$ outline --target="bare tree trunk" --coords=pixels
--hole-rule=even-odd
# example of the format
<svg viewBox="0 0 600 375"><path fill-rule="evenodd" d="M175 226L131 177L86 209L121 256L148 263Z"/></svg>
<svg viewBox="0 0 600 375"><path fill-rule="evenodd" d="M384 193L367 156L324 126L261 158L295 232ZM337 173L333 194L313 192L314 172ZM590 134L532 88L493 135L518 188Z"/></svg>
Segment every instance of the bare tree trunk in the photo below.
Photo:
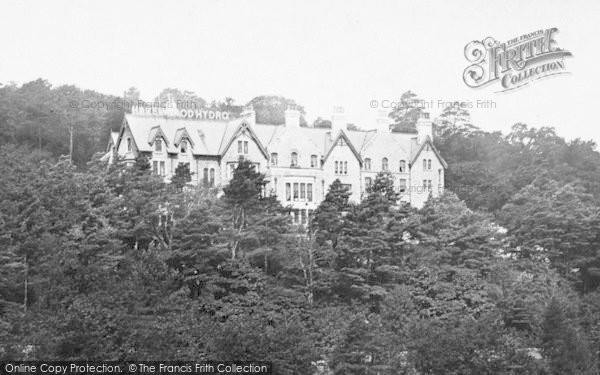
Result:
<svg viewBox="0 0 600 375"><path fill-rule="evenodd" d="M25 271L24 290L24 297L23 304L24 312L27 313L28 295L28 259L26 255L25 255L24 259L25 267Z"/></svg>
<svg viewBox="0 0 600 375"><path fill-rule="evenodd" d="M70 163L72 163L73 157L73 125L71 121L69 129L70 137L69 155L69 159Z"/></svg>

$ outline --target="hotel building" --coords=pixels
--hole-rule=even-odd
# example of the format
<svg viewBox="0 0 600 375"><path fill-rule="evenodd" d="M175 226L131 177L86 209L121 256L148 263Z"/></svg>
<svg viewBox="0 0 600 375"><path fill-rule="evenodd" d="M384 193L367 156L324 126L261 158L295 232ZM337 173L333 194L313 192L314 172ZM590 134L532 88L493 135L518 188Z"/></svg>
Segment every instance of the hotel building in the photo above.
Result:
<svg viewBox="0 0 600 375"><path fill-rule="evenodd" d="M359 201L380 172L390 172L402 200L420 208L431 194L435 197L441 193L444 185L444 173L447 165L432 143L432 123L426 114L418 120L416 133L390 132L390 119L382 115L373 130L348 130L343 108L334 108L331 128L300 127L300 112L294 109L286 110L284 124L257 124L255 113L251 108L244 111L239 118L230 119L228 114L205 110L177 110L174 104L164 109L133 108L132 114L126 114L120 131L111 134L108 149L111 163L118 156L127 162L132 162L139 154L147 156L154 172L169 180L180 163L188 163L192 178L191 184L218 187L227 185L240 158L252 161L260 172L266 174L268 191L276 195L284 206L292 206L296 223L305 223L310 214L324 198L330 184L337 178L349 188L351 201Z"/></svg>

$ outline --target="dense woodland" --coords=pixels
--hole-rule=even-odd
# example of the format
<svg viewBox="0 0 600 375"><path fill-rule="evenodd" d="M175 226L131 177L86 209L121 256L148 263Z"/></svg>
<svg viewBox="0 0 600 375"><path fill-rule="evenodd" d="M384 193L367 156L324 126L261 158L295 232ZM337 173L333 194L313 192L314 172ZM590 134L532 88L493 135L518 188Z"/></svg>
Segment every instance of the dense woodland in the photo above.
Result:
<svg viewBox="0 0 600 375"><path fill-rule="evenodd" d="M100 160L110 130L119 128L125 108L97 109L70 108L70 100L114 101L120 99L68 86L53 88L43 79L19 86L9 85L0 88L0 359L225 360L272 360L277 374L597 374L600 345L600 156L593 141L566 141L549 128L536 129L517 123L509 134L482 132L460 106L447 107L436 121L436 145L448 163L445 194L418 210L398 203L398 191L387 174L380 174L360 204L352 204L339 180L333 183L307 228L292 225L288 210L273 197L261 196L264 176L242 161L222 194L204 187L185 188L190 173L182 168L169 185L150 173L149 162L141 157L130 169L120 164L109 166ZM258 115L276 122L293 100L266 96L252 99ZM400 131L411 131L420 110L411 104L416 95L407 91L405 104L390 114ZM209 103L193 94L170 89L162 93L187 96L206 106L242 110L231 99ZM133 88L127 95L140 97Z"/></svg>

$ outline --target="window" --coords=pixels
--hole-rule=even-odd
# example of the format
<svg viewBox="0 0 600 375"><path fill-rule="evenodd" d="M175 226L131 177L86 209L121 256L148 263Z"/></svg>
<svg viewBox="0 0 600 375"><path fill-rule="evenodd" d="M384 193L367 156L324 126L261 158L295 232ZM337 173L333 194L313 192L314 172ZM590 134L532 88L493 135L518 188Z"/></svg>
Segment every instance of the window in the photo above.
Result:
<svg viewBox="0 0 600 375"><path fill-rule="evenodd" d="M344 169L343 174L347 174L348 172L347 165L348 167L348 165L347 161L344 161L343 163Z"/></svg>
<svg viewBox="0 0 600 375"><path fill-rule="evenodd" d="M203 171L203 184L206 188L208 186L209 182L209 172L208 168L204 168Z"/></svg>
<svg viewBox="0 0 600 375"><path fill-rule="evenodd" d="M233 163L229 163L228 166L228 177L231 178L233 177L234 171L236 167L237 166Z"/></svg>
<svg viewBox="0 0 600 375"><path fill-rule="evenodd" d="M286 183L286 200L289 201L291 200L291 185L290 183Z"/></svg>
<svg viewBox="0 0 600 375"><path fill-rule="evenodd" d="M432 180L428 180L428 191L432 191Z"/></svg>
<svg viewBox="0 0 600 375"><path fill-rule="evenodd" d="M311 155L311 168L316 168L317 166L317 155Z"/></svg>
<svg viewBox="0 0 600 375"><path fill-rule="evenodd" d="M248 141L244 141L244 154L248 154Z"/></svg>
<svg viewBox="0 0 600 375"><path fill-rule="evenodd" d="M300 211L301 215L301 224L306 224L307 222L307 214L306 210L303 209Z"/></svg>
<svg viewBox="0 0 600 375"><path fill-rule="evenodd" d="M425 159L423 159L423 169L426 170L427 168L427 160Z"/></svg>
<svg viewBox="0 0 600 375"><path fill-rule="evenodd" d="M188 145L186 140L182 140L180 144L180 149L181 153L187 153L187 147Z"/></svg>
<svg viewBox="0 0 600 375"><path fill-rule="evenodd" d="M388 171L388 160L387 158L383 158L382 161L382 171Z"/></svg>
<svg viewBox="0 0 600 375"><path fill-rule="evenodd" d="M132 151L131 138L127 138L127 151L130 152Z"/></svg>
<svg viewBox="0 0 600 375"><path fill-rule="evenodd" d="M340 146L346 146L346 142L345 142L344 138L340 138L338 144Z"/></svg>
<svg viewBox="0 0 600 375"><path fill-rule="evenodd" d="M400 179L399 182L399 191L401 192L405 192L406 190L407 180L405 179Z"/></svg>
<svg viewBox="0 0 600 375"><path fill-rule="evenodd" d="M366 177L365 180L365 189L368 191L372 186L372 178L370 177Z"/></svg>
<svg viewBox="0 0 600 375"><path fill-rule="evenodd" d="M423 180L423 190L425 191L427 188L427 180Z"/></svg>
<svg viewBox="0 0 600 375"><path fill-rule="evenodd" d="M238 154L241 154L243 149L242 150L243 144L243 143L240 139L238 142Z"/></svg>
<svg viewBox="0 0 600 375"><path fill-rule="evenodd" d="M431 170L432 168L432 161L430 158L427 163L427 167L429 167L426 169Z"/></svg>
<svg viewBox="0 0 600 375"><path fill-rule="evenodd" d="M165 163L164 161L160 161L159 166L160 170L160 174L161 176L165 176L166 175L165 170Z"/></svg>
<svg viewBox="0 0 600 375"><path fill-rule="evenodd" d="M278 154L276 153L271 153L271 165L273 166L277 166L278 164Z"/></svg>
<svg viewBox="0 0 600 375"><path fill-rule="evenodd" d="M313 200L313 185L312 183L308 183L307 186L307 200L310 202L314 201Z"/></svg>
<svg viewBox="0 0 600 375"><path fill-rule="evenodd" d="M301 200L305 200L306 198L306 185L305 183L301 183L300 186L300 198Z"/></svg>
<svg viewBox="0 0 600 375"><path fill-rule="evenodd" d="M297 167L298 165L298 154L296 152L292 152L291 155L291 166L293 167Z"/></svg>
<svg viewBox="0 0 600 375"><path fill-rule="evenodd" d="M366 158L364 161L364 168L366 171L370 171L371 169L371 160L370 158Z"/></svg>
<svg viewBox="0 0 600 375"><path fill-rule="evenodd" d="M215 170L216 169L212 168L210 170L210 182L209 180L210 187L214 187L215 185Z"/></svg>
<svg viewBox="0 0 600 375"><path fill-rule="evenodd" d="M298 200L299 196L299 185L298 183L294 183L293 186L293 198L294 200Z"/></svg>
<svg viewBox="0 0 600 375"><path fill-rule="evenodd" d="M406 172L406 164L405 160L400 160L399 167L399 172L404 173L402 172Z"/></svg>
<svg viewBox="0 0 600 375"><path fill-rule="evenodd" d="M337 161L335 161L335 174L339 174L339 162Z"/></svg>
<svg viewBox="0 0 600 375"><path fill-rule="evenodd" d="M155 151L158 152L162 152L162 143L161 139L155 139Z"/></svg>
<svg viewBox="0 0 600 375"><path fill-rule="evenodd" d="M153 161L152 168L153 174L159 175L158 174L158 163L157 161Z"/></svg>
<svg viewBox="0 0 600 375"><path fill-rule="evenodd" d="M271 190L273 195L277 195L277 185L278 179L275 177L273 180L273 186Z"/></svg>

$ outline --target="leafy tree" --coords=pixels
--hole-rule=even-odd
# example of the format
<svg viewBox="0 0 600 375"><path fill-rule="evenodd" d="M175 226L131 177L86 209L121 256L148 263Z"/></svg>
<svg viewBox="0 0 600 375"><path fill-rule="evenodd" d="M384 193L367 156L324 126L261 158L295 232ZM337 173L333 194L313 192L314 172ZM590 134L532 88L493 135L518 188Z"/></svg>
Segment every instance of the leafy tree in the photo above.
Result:
<svg viewBox="0 0 600 375"><path fill-rule="evenodd" d="M392 111L389 115L394 121L393 131L416 131L416 123L420 116L423 109L421 103L421 101L415 93L409 90L403 93L401 96L397 106Z"/></svg>
<svg viewBox="0 0 600 375"><path fill-rule="evenodd" d="M294 100L280 96L259 96L254 98L247 103L247 106L252 106L256 114L256 122L266 124L281 124L285 123L285 111L289 108L296 108L300 113L300 126L306 126L306 121L304 117L305 113L303 106L298 105Z"/></svg>

